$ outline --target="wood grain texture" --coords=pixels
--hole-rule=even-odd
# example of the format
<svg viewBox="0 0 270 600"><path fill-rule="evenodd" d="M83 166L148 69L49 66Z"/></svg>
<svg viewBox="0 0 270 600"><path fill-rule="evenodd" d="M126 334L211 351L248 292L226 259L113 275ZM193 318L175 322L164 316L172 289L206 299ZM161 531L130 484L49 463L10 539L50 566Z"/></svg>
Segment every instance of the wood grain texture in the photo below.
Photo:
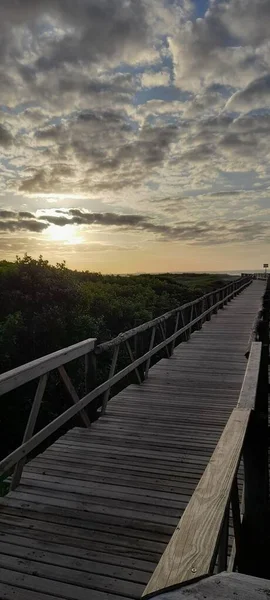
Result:
<svg viewBox="0 0 270 600"><path fill-rule="evenodd" d="M178 584L185 581L208 574L211 569L216 547L235 474L237 468L250 414L250 409L234 409L230 417L214 452L198 485L155 571L144 592L144 596Z"/></svg>
<svg viewBox="0 0 270 600"><path fill-rule="evenodd" d="M147 381L140 386L132 384L108 402L107 413L88 429L76 427L72 429L49 448L25 466L20 485L0 501L0 597L7 598L50 600L54 598L109 600L140 597L163 553L207 465L229 417L236 406L246 367L245 350L264 282L255 282L192 335L190 340L179 345L170 359L163 359L149 370ZM247 413L241 408L242 417Z"/></svg>
<svg viewBox="0 0 270 600"><path fill-rule="evenodd" d="M258 384L258 375L260 367L261 358L262 350L262 342L252 342L249 355L247 368L241 390L237 406L240 410L240 408L247 408L251 410L254 409Z"/></svg>

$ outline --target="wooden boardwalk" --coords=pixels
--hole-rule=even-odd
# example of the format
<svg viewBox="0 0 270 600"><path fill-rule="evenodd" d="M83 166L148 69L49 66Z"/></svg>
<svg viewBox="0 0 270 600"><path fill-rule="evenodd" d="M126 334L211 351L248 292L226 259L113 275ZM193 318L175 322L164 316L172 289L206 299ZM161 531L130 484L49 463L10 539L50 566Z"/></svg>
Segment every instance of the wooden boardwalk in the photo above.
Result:
<svg viewBox="0 0 270 600"><path fill-rule="evenodd" d="M140 386L131 385L109 402L107 415L87 429L74 428L25 467L20 486L0 501L0 598L22 600L49 600L61 598L72 600L111 600L140 597L168 542L206 466L232 410L237 402L246 366L245 352L254 317L259 309L265 285L264 281L255 281L207 323L177 348L172 358L162 360L150 370L148 380Z"/></svg>

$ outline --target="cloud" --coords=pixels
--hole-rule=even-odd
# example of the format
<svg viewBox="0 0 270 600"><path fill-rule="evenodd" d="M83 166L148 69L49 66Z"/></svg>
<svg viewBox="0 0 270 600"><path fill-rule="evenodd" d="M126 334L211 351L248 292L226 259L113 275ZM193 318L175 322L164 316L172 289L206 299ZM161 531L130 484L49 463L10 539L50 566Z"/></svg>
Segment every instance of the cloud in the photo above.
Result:
<svg viewBox="0 0 270 600"><path fill-rule="evenodd" d="M11 217L15 217L16 215L17 214L13 211L5 210L0 210L0 218L3 219L7 219Z"/></svg>
<svg viewBox="0 0 270 600"><path fill-rule="evenodd" d="M25 230L31 232L41 232L48 227L48 223L46 223L34 220L3 220L2 221L0 217L0 230L3 232L13 232Z"/></svg>
<svg viewBox="0 0 270 600"><path fill-rule="evenodd" d="M155 72L151 71L148 71L144 72L141 79L142 85L143 87L147 87L149 88L157 86L169 86L170 84L170 73L166 71Z"/></svg>
<svg viewBox="0 0 270 600"><path fill-rule="evenodd" d="M256 79L250 83L243 89L234 93L228 101L225 107L225 110L230 110L240 112L247 112L255 109L262 108L269 108L270 102L270 75L266 75Z"/></svg>
<svg viewBox="0 0 270 600"><path fill-rule="evenodd" d="M255 2L251 0L230 0L230 2L210 2L204 17L182 24L177 35L170 37L169 42L171 51L174 61L177 81L182 88L200 91L203 86L215 83L237 87L247 84L259 74L263 75L269 70L270 62L269 48L266 44L269 38L269 3L265 0L259 0Z"/></svg>
<svg viewBox="0 0 270 600"><path fill-rule="evenodd" d="M52 225L72 225L80 231L110 231L136 232L145 238L200 243L223 243L244 238L244 232L259 239L259 232L248 224L234 225L231 218L240 216L255 217L254 208L266 217L266 206L256 206L258 195L245 198L241 193L225 192L223 188L249 188L270 183L269 152L270 119L269 100L270 47L269 42L269 0L249 0L211 1L204 16L197 18L196 4L186 0L66 0L2 0L0 11L0 83L1 87L0 142L2 153L0 190L10 214L0 215L1 223L9 223L9 231L32 231L38 236ZM86 207L78 212L47 212L37 217L33 212L51 200L59 207L63 202ZM218 221L225 216L230 224L219 227Z"/></svg>
<svg viewBox="0 0 270 600"><path fill-rule="evenodd" d="M7 232L26 231L30 232L41 233L52 225L62 227L68 226L83 227L84 231L97 225L103 228L112 228L121 231L146 235L148 240L152 238L166 242L184 242L197 245L213 245L262 241L267 240L270 232L270 223L254 222L246 219L224 220L217 221L213 220L182 221L171 224L163 224L152 219L148 215L136 214L104 213L91 213L82 209L62 209L62 214L50 214L46 211L42 211L42 215L28 219L23 218L18 214L12 219L0 218L0 231Z"/></svg>
<svg viewBox="0 0 270 600"><path fill-rule="evenodd" d="M11 134L10 133L4 126L0 124L0 146L7 147L9 147L12 143L13 139Z"/></svg>

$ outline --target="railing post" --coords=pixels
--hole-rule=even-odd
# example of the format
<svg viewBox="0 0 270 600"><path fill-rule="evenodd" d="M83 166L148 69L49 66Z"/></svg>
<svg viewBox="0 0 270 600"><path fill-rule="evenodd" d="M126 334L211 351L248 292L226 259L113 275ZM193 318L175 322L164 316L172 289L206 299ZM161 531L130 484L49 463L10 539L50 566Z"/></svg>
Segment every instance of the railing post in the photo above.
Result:
<svg viewBox="0 0 270 600"><path fill-rule="evenodd" d="M66 371L63 365L59 367L58 366L58 371L67 391L75 404L79 402L79 397ZM82 420L85 427L90 427L91 423L88 416L87 411L83 410L78 414L80 415Z"/></svg>
<svg viewBox="0 0 270 600"><path fill-rule="evenodd" d="M228 563L228 571L233 572L236 564L238 567L239 556L241 541L241 507L240 503L238 486L237 477L237 473L232 486L231 495L231 502L232 516L234 536L230 557Z"/></svg>
<svg viewBox="0 0 270 600"><path fill-rule="evenodd" d="M94 351L91 352L86 354L85 357L85 375L84 388L85 394L86 394L97 386L97 359L96 355Z"/></svg>
<svg viewBox="0 0 270 600"><path fill-rule="evenodd" d="M173 333L175 333L178 331L179 325L179 321L180 315L181 313L182 326L186 325L185 324L183 318L182 311L178 311L176 314L175 326L174 327ZM174 341L171 343L170 351L170 355L172 356L174 351L175 345L176 340L172 340Z"/></svg>
<svg viewBox="0 0 270 600"><path fill-rule="evenodd" d="M214 305L218 302L220 298L220 294L219 290L217 290L213 292L213 303ZM216 314L218 313L218 307L216 307L213 309L213 313Z"/></svg>
<svg viewBox="0 0 270 600"><path fill-rule="evenodd" d="M224 516L220 538L219 546L218 561L218 572L227 571L228 551L228 544L229 522L229 502L224 515Z"/></svg>
<svg viewBox="0 0 270 600"><path fill-rule="evenodd" d="M85 355L85 360L84 383L84 389L85 395L97 387L97 356L94 350ZM85 409L86 412L90 419L90 420L94 418L99 405L99 399L96 399L91 405Z"/></svg>
<svg viewBox="0 0 270 600"><path fill-rule="evenodd" d="M135 335L134 344L134 355L136 359L140 357L144 354L144 345L145 347L144 340L144 333L142 332L143 333L138 333ZM142 363L138 369L139 374L141 379L141 383L143 381L145 377L144 370L144 366Z"/></svg>
<svg viewBox="0 0 270 600"><path fill-rule="evenodd" d="M109 373L108 379L110 379L115 373L116 366L119 352L119 345L116 345L114 349L112 360ZM108 401L110 396L111 388L107 389L103 396L102 405L102 409L101 414L105 416Z"/></svg>
<svg viewBox="0 0 270 600"><path fill-rule="evenodd" d="M155 325L152 329L150 341L149 350L150 351L153 349L155 337L156 331L156 327ZM152 357L148 358L146 362L145 369L144 378L147 379L148 377L148 373L150 366L151 362L151 358Z"/></svg>
<svg viewBox="0 0 270 600"><path fill-rule="evenodd" d="M207 296L207 309L210 309L212 307L213 303L213 294L209 295L211 296ZM212 311L208 313L206 317L206 320L209 321L211 320Z"/></svg>
<svg viewBox="0 0 270 600"><path fill-rule="evenodd" d="M27 441L32 437L34 430L41 403L43 397L47 382L48 378L47 374L40 377L34 400L32 406L31 410L26 427L23 438L23 443ZM10 490L13 490L19 485L24 465L26 461L26 458L22 458L16 465L12 478L10 486Z"/></svg>

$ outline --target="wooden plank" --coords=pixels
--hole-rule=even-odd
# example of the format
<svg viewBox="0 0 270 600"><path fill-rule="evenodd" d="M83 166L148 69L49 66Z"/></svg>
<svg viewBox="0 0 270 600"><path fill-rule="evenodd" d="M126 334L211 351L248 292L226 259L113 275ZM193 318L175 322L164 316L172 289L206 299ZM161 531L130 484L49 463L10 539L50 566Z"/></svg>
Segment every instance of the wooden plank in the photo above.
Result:
<svg viewBox="0 0 270 600"><path fill-rule="evenodd" d="M122 555L110 553L103 551L99 552L98 549L89 548L88 542L80 539L78 545L71 545L67 542L65 537L58 536L57 541L54 537L52 540L48 534L36 535L31 536L31 532L26 530L19 534L14 535L13 530L9 533L5 533L1 535L1 542L8 545L17 548L21 545L25 551L25 558L30 552L49 553L53 561L55 552L62 556L78 558L85 560L90 561L93 572L99 572L104 573L104 571L115 574L115 575L123 569L124 574L126 569L132 572L132 578L148 579L155 566L154 562L147 561L145 558L140 560L128 556L126 552ZM16 549L12 555L16 556Z"/></svg>
<svg viewBox="0 0 270 600"><path fill-rule="evenodd" d="M45 374L40 377L35 396L32 406L31 410L25 430L23 438L23 443L30 439L32 437L36 424L36 422L44 392L46 387L48 376L49 375ZM14 471L10 487L11 491L15 489L19 483L25 462L25 459L21 459L17 464Z"/></svg>
<svg viewBox="0 0 270 600"><path fill-rule="evenodd" d="M46 503L52 506L61 506L64 508L75 510L84 511L86 515L93 512L105 514L125 518L131 518L138 521L145 521L149 520L153 523L161 523L175 526L175 520L181 511L181 504L179 501L179 508L178 512L175 510L156 509L154 514L152 510L146 510L147 506L144 505L142 510L136 505L129 503L129 508L118 503L111 501L109 505L100 503L86 503L77 499L78 500L68 500L66 497L62 498L57 494L48 496L35 494L27 492L17 492L16 494L16 498L26 502L31 500L37 502L44 503L46 500Z"/></svg>
<svg viewBox="0 0 270 600"><path fill-rule="evenodd" d="M129 517L120 517L120 522L118 515L91 512L90 518L86 518L85 511L76 509L76 512L71 508L54 503L46 503L46 498L41 502L30 499L26 504L23 500L15 498L9 498L2 515L9 516L10 527L20 526L20 517L44 521L67 524L76 522L78 527L82 527L86 529L94 529L99 530L102 525L106 526L106 531L110 531L110 527L119 527L119 522L124 535L128 529L128 536L150 539L164 543L167 538L173 532L174 526L172 520L163 523L159 522L152 522L148 514L146 519L134 519L133 516ZM31 536L31 528L22 528L20 532L24 531L24 535L29 531ZM137 568L143 569L142 563ZM14 520L10 519L13 515Z"/></svg>
<svg viewBox="0 0 270 600"><path fill-rule="evenodd" d="M119 345L116 345L114 349L112 361L110 368L109 375L109 380L115 373L115 371L117 363L119 352ZM109 387L104 394L102 401L102 415L105 415L107 406L107 404L109 400L111 390Z"/></svg>
<svg viewBox="0 0 270 600"><path fill-rule="evenodd" d="M258 379L261 359L262 343L260 342L253 342L251 346L248 363L237 406L244 409L245 408L254 409L257 391L258 383Z"/></svg>
<svg viewBox="0 0 270 600"><path fill-rule="evenodd" d="M5 584L1 581L0 586L1 596L1 600L37 600L37 595L36 591L33 591L29 589L23 589L18 587L11 584ZM38 594L38 600L60 600L60 596L57 596L50 594L43 593L39 591Z"/></svg>
<svg viewBox="0 0 270 600"><path fill-rule="evenodd" d="M47 355L25 364L0 375L0 395L2 395L50 371L88 353L94 349L96 341L96 338L90 338L81 342Z"/></svg>
<svg viewBox="0 0 270 600"><path fill-rule="evenodd" d="M126 339L125 344L127 350L132 364L135 362L135 358L132 351L130 344L128 340L127 341ZM143 382L142 381L139 371L137 367L135 367L134 370L136 375L137 381L139 385Z"/></svg>
<svg viewBox="0 0 270 600"><path fill-rule="evenodd" d="M89 589L78 585L68 584L62 581L55 581L49 578L17 572L16 570L13 571L9 569L1 568L0 573L1 582L0 587L0 593L2 584L8 584L22 589L34 591L38 599L40 593L50 594L57 597L65 598L65 600L89 600ZM104 600L104 593L96 590L91 590L91 600ZM119 595L111 593L108 600L119 600ZM123 598L127 598L127 596L122 596Z"/></svg>
<svg viewBox="0 0 270 600"><path fill-rule="evenodd" d="M15 526L21 525L18 510L19 506L21 519L25 519L25 525L24 529L31 529L32 522L37 525L36 529L41 531L46 530L46 523L65 527L61 527L58 533L62 534L68 533L66 528L70 528L72 533L72 538L77 537L74 533L82 529L91 536L95 533L100 532L109 536L111 534L115 535L119 534L119 520L108 515L103 515L93 514L90 519L86 520L83 511L79 511L75 512L69 509L65 510L62 506L54 507L45 504L46 500L45 496L43 505L29 501L29 508L24 508L22 503L16 501L16 499L1 512L1 517L3 517L3 523L8 523ZM173 531L173 526L161 525L158 527L150 522L137 523L127 519L123 519L120 534L126 538L133 538L141 540L146 540L163 544L167 543L169 538ZM134 547L134 543L130 542L130 547ZM55 529L53 533L57 533ZM79 531L79 537L84 537L80 535ZM113 543L111 539L109 543ZM98 541L105 541L101 539Z"/></svg>
<svg viewBox="0 0 270 600"><path fill-rule="evenodd" d="M88 572L82 561L76 560L70 565L65 565L65 560L60 561L61 556L57 562L57 555L53 555L54 561L49 563L42 561L38 561L37 555L32 559L21 556L19 560L17 556L11 556L7 554L1 553L0 558L0 569L7 569L24 574L38 576L36 577L46 578L53 581L80 587L84 588L91 593L97 591L108 593L118 594L125 597L133 598L140 597L143 590L143 583L127 580L123 578L117 578L99 574Z"/></svg>
<svg viewBox="0 0 270 600"><path fill-rule="evenodd" d="M235 409L232 414L225 428L215 451L168 545L153 575L144 592L144 596L181 583L190 579L208 574L211 568L223 519L226 506L228 502L233 481L239 461L250 413L248 409Z"/></svg>
<svg viewBox="0 0 270 600"><path fill-rule="evenodd" d="M89 544L93 544L94 548L99 544L114 546L116 553L121 554L127 550L130 552L135 551L139 551L146 554L151 553L160 556L169 539L169 534L163 542L158 542L155 540L149 540L139 536L139 531L137 536L128 537L127 535L118 536L109 532L100 531L93 529L85 529L83 526L83 521L79 522L81 527L54 523L31 519L23 519L22 527L17 521L12 526L13 521L12 516L4 515L1 518L1 529L8 534L15 530L20 531L22 536L24 530L33 532L50 534L54 536L70 537L70 545L77 545L77 540L87 540Z"/></svg>
<svg viewBox="0 0 270 600"><path fill-rule="evenodd" d="M75 405L79 402L79 397L66 371L64 367L60 366L58 369L61 378L67 390ZM89 418L85 410L83 410L78 414L80 415L83 422L86 427L90 427L91 423Z"/></svg>
<svg viewBox="0 0 270 600"><path fill-rule="evenodd" d="M48 549L45 544L38 544L41 549L27 547L27 538L24 538L23 545L18 545L9 541L1 541L1 554L7 556L15 557L20 559L36 561L50 565L53 564L67 569L99 575L105 575L105 578L118 578L118 579L142 584L147 583L149 576L148 572L120 566L107 564L106 568L103 563L96 561L92 561L87 558L81 557L82 553L75 548L71 547L67 550L72 554L68 554L65 547L59 545L56 550L52 544ZM81 573L81 580L84 577Z"/></svg>
<svg viewBox="0 0 270 600"><path fill-rule="evenodd" d="M71 537L67 534L42 530L22 528L3 524L3 531L6 536L12 536L24 538L31 548L31 540L52 544L63 545L67 547L71 546L81 550L81 556L88 556L88 552L94 550L97 560L103 563L103 555L114 557L115 561L111 560L111 564L121 564L121 558L126 557L135 564L139 561L147 565L156 564L160 556L160 552L157 552L153 549L147 550L141 547L133 547L116 545L109 542L93 541L84 536L69 538Z"/></svg>

